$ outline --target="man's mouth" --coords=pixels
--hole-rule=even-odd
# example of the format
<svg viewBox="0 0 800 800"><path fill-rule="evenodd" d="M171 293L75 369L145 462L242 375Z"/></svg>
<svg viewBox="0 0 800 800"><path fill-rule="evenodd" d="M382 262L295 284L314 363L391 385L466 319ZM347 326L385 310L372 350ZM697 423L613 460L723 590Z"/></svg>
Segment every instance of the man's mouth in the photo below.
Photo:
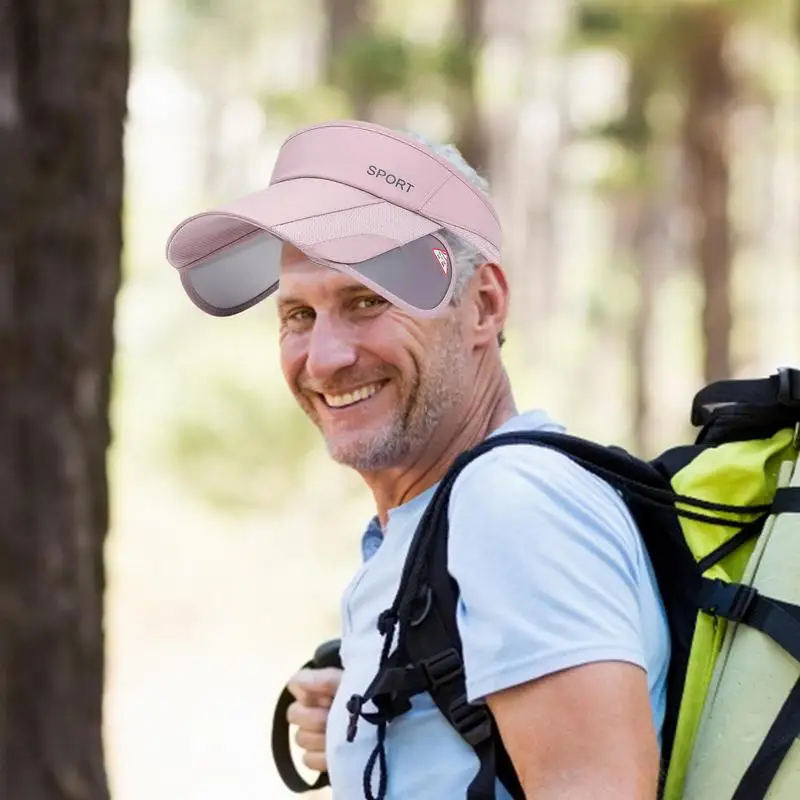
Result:
<svg viewBox="0 0 800 800"><path fill-rule="evenodd" d="M331 394L323 393L322 396L327 406L331 408L343 408L354 405L370 398L376 394L388 381L384 380L375 383L367 384L351 391L340 394Z"/></svg>

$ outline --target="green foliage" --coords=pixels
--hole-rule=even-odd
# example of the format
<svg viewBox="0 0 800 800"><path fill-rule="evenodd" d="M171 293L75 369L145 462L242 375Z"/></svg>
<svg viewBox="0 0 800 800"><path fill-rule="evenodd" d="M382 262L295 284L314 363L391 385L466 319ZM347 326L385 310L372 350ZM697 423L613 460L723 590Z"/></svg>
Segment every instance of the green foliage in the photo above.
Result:
<svg viewBox="0 0 800 800"><path fill-rule="evenodd" d="M643 46L650 46L657 40L665 19L669 17L674 3L667 0L646 3L624 2L617 0L584 0L578 7L571 44L576 47L610 47L629 54L635 52Z"/></svg>
<svg viewBox="0 0 800 800"><path fill-rule="evenodd" d="M347 115L352 100L365 99L373 101L394 95L413 103L425 99L444 101L455 90L464 91L470 89L474 80L476 56L459 38L447 38L440 42L428 43L412 42L391 31L377 30L350 39L334 57L332 65L332 85L321 84L303 92L265 92L261 98L266 111L300 125L308 119Z"/></svg>
<svg viewBox="0 0 800 800"><path fill-rule="evenodd" d="M336 119L348 116L350 112L350 98L347 92L337 87L319 84L303 92L291 91L265 91L260 94L259 101L267 116L273 119L278 118L286 121L293 126L301 126L313 124L322 119Z"/></svg>
<svg viewBox="0 0 800 800"><path fill-rule="evenodd" d="M800 3L795 2L792 7L792 28L796 46L800 49Z"/></svg>
<svg viewBox="0 0 800 800"><path fill-rule="evenodd" d="M466 46L460 38L451 38L445 40L434 52L435 58L431 70L434 74L438 74L446 81L458 88L467 89L471 88L474 77L476 58L476 54Z"/></svg>
<svg viewBox="0 0 800 800"><path fill-rule="evenodd" d="M229 376L218 379L198 381L195 388L203 393L203 402L188 403L175 415L162 440L162 452L175 466L175 473L187 487L213 505L234 511L279 507L291 493L291 488L300 481L305 460L319 441L319 434L303 417L299 410L274 405L268 396L260 395Z"/></svg>
<svg viewBox="0 0 800 800"><path fill-rule="evenodd" d="M636 307L638 289L635 265L623 255L619 255L614 259L609 261L598 273L588 295L587 318L592 330L614 331L621 336L625 332Z"/></svg>
<svg viewBox="0 0 800 800"><path fill-rule="evenodd" d="M593 135L613 140L632 150L640 150L650 139L652 131L643 108L629 107L628 112L589 132Z"/></svg>
<svg viewBox="0 0 800 800"><path fill-rule="evenodd" d="M630 11L622 8L620 4L613 3L582 3L577 10L575 24L576 33L584 43L595 44L605 44L618 41L620 37L624 35L627 28Z"/></svg>
<svg viewBox="0 0 800 800"><path fill-rule="evenodd" d="M161 280L146 281L140 292L126 292L126 306L139 305L141 321L127 319L128 330L137 332L119 359L115 391L119 393L118 419L127 451L135 451L147 471L171 476L181 487L211 506L231 513L264 509L276 511L289 502L309 462L309 454L322 449L322 437L297 406L287 387L279 366L275 325L269 323L270 309L263 306L228 321L203 317L186 306L184 299L174 294L174 283ZM170 299L162 303L148 302L157 292Z"/></svg>
<svg viewBox="0 0 800 800"><path fill-rule="evenodd" d="M573 48L579 49L601 47L613 49L625 56L629 70L626 106L619 116L600 127L582 132L590 137L600 137L620 148L625 154L620 160L621 167L604 182L604 188L619 188L644 185L651 178L648 161L648 149L658 138L668 133L673 121L670 116L654 113L669 95L679 96L682 91L682 62L687 31L693 25L699 6L689 5L683 0L665 0L659 4L620 2L616 0L585 0L580 7Z"/></svg>
<svg viewBox="0 0 800 800"><path fill-rule="evenodd" d="M392 33L373 31L368 34L353 38L334 56L333 71L335 84L356 97L378 98L383 96L401 92L407 88L410 82L415 56L413 45L402 37Z"/></svg>

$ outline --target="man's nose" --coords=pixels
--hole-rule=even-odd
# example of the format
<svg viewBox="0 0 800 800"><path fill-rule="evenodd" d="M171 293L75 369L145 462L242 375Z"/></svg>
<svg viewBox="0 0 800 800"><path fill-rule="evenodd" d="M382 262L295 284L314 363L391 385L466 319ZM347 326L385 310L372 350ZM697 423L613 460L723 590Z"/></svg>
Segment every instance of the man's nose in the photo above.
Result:
<svg viewBox="0 0 800 800"><path fill-rule="evenodd" d="M316 383L323 384L342 369L352 366L357 361L357 349L353 333L343 322L325 314L318 314L311 332L305 367L308 376Z"/></svg>

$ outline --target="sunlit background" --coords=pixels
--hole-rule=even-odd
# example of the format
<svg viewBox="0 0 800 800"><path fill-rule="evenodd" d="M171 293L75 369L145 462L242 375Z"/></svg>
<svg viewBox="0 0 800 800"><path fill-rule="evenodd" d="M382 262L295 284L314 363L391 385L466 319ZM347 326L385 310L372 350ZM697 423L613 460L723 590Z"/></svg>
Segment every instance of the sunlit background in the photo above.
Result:
<svg viewBox="0 0 800 800"><path fill-rule="evenodd" d="M268 744L273 704L285 681L323 639L337 635L339 596L358 563L360 533L372 512L370 498L354 476L330 464L314 431L293 405L278 371L273 305L268 302L230 320L207 317L190 304L164 257L165 239L181 217L266 185L280 142L294 127L335 117L359 117L457 142L490 181L505 230L505 265L511 277L513 321L508 331L507 359L520 407L543 407L577 433L624 445L645 456L692 436L687 411L706 375L760 375L800 359L800 24L790 0L619 2L524 0L135 0L133 29L135 57L126 144L127 166L125 281L118 305L112 460L113 525L108 545L106 748L114 800L258 800L290 797L273 770ZM704 361L703 285L718 299L727 265L731 265L731 350ZM731 247L700 259L696 240L706 224ZM707 334L716 342L729 340L724 317ZM715 216L720 191L730 219Z"/></svg>

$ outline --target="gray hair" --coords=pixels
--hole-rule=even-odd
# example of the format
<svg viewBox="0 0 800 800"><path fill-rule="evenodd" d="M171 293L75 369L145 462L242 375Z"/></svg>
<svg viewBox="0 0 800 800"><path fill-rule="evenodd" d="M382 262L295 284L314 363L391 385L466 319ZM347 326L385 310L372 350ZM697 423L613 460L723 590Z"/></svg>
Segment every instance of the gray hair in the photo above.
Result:
<svg viewBox="0 0 800 800"><path fill-rule="evenodd" d="M451 303L457 305L477 268L487 260L475 246L449 231L442 231L441 235L450 249L454 260L455 283ZM450 162L473 186L488 194L489 190L489 182L476 171L464 158L458 149L452 144L443 144L431 141L423 135L413 131L401 131L406 135L422 144L434 153ZM498 343L501 348L505 342L505 333L501 330L498 335Z"/></svg>
<svg viewBox="0 0 800 800"><path fill-rule="evenodd" d="M440 234L445 240L453 255L455 279L453 302L458 302L478 266L487 261L477 248L460 237L448 231L444 231ZM489 184L464 158L458 149L452 144L444 144L433 142L423 135L412 131L402 131L405 135L421 143L435 154L447 160L475 187L488 194Z"/></svg>

